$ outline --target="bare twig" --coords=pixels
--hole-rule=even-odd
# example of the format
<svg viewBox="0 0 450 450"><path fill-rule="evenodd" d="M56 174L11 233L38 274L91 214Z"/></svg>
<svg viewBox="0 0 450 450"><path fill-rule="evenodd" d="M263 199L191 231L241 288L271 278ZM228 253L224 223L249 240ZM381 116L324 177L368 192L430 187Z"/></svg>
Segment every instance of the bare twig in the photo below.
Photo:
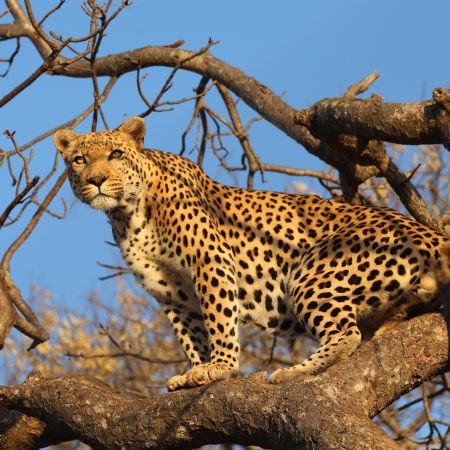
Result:
<svg viewBox="0 0 450 450"><path fill-rule="evenodd" d="M10 261L13 255L17 250L25 241L30 235L36 226L48 206L58 192L67 178L67 174L65 171L58 179L53 187L49 192L44 200L40 205L30 221L26 227L16 240L11 245L6 251L0 264L0 268L5 272L9 272L10 266Z"/></svg>
<svg viewBox="0 0 450 450"><path fill-rule="evenodd" d="M28 165L29 161L26 158L21 152L20 148L18 146L14 136L15 132L16 131L5 130L4 134L10 139L13 145L15 152L19 155L23 162L23 169L25 173L26 179L26 183L29 184L30 182L30 178Z"/></svg>
<svg viewBox="0 0 450 450"><path fill-rule="evenodd" d="M24 197L36 186L39 180L38 175L30 181L20 193L19 195L15 197L5 209L0 218L0 229L4 225L12 210L23 201Z"/></svg>
<svg viewBox="0 0 450 450"><path fill-rule="evenodd" d="M155 99L150 105L147 111L139 115L143 118L147 116L153 112L159 103L162 96L171 88L173 79L178 70L183 67L183 65L196 58L208 52L210 48L218 43L218 41L214 41L210 39L207 45L201 48L198 52L194 53L183 59L179 62L177 64L171 72L165 82L160 91L157 95Z"/></svg>
<svg viewBox="0 0 450 450"><path fill-rule="evenodd" d="M59 129L72 128L82 122L93 110L95 104L91 104L88 108L74 118L70 120L60 124L53 128L43 133L20 147L18 148L21 152L33 146L39 142L52 135ZM111 78L106 85L100 97L100 102L104 102L108 96L111 91L117 80L117 77L111 77ZM15 153L15 149L11 151L7 152L6 151L5 156L9 156Z"/></svg>
<svg viewBox="0 0 450 450"><path fill-rule="evenodd" d="M62 48L57 51L53 51L35 71L27 78L2 98L0 100L0 108L2 107L10 101L16 96L29 86L35 81L44 73L50 68L51 64L58 56Z"/></svg>
<svg viewBox="0 0 450 450"><path fill-rule="evenodd" d="M100 103L99 97L100 97L96 71L96 59L107 25L107 19L106 15L111 5L111 1L108 1L104 9L97 6L95 2L92 5L92 21L93 31L97 31L99 32L92 37L92 49L90 57L88 59L91 67L94 99L94 107L92 119L91 131L96 131L97 127L97 117L100 112L105 128L109 128ZM119 7L111 17L108 23L124 8L127 2L122 2L121 6ZM97 25L97 11L99 14L101 23L99 27Z"/></svg>
<svg viewBox="0 0 450 450"><path fill-rule="evenodd" d="M17 313L15 319L14 326L20 331L34 340L30 348L31 348L48 339L48 334L42 327L35 315L23 298L20 292L11 279L10 270L10 262L12 257L19 247L23 244L33 231L40 219L42 215L47 209L51 201L57 193L66 179L66 171L58 179L23 231L13 243L9 247L3 256L0 266L1 281L0 285L9 301L22 313L23 317Z"/></svg>
<svg viewBox="0 0 450 450"><path fill-rule="evenodd" d="M8 8L0 14L0 18L2 18L8 14L10 13L10 7L6 7Z"/></svg>
<svg viewBox="0 0 450 450"><path fill-rule="evenodd" d="M202 133L200 139L199 152L197 162L201 168L202 167L205 154L206 150L206 147L209 135L209 130L207 116L205 110L205 102L204 95L197 100L197 104L196 108L198 111L199 121L199 125L201 125ZM199 90L204 89L203 85L199 83ZM207 82L206 76L202 78L202 82L203 81Z"/></svg>
<svg viewBox="0 0 450 450"><path fill-rule="evenodd" d="M8 59L4 59L0 60L0 62L7 63L7 67L4 72L0 75L0 77L6 77L8 74L11 68L15 58L19 52L20 50L20 38L16 38L16 46L10 57Z"/></svg>
<svg viewBox="0 0 450 450"><path fill-rule="evenodd" d="M388 166L384 174L389 184L399 197L403 204L414 218L421 223L437 230L443 231L439 224L432 216L423 198L407 176L397 167L393 161L389 158Z"/></svg>
<svg viewBox="0 0 450 450"><path fill-rule="evenodd" d="M266 369L271 365L274 359L274 352L276 347L277 341L277 337L275 334L272 339L272 343L270 351L269 357L266 363Z"/></svg>
<svg viewBox="0 0 450 450"><path fill-rule="evenodd" d="M186 361L186 359L170 360L166 360L155 358L148 357L143 355L139 353L131 352L123 348L123 346L115 339L107 328L100 323L99 329L100 328L102 334L104 334L109 340L121 353L116 356L130 356L142 360L153 363L160 364L164 364L181 363Z"/></svg>
<svg viewBox="0 0 450 450"><path fill-rule="evenodd" d="M48 37L43 31L40 25L36 20L33 12L31 6L30 0L24 0L26 9L28 14L28 18L34 30L43 41L51 48L53 53L59 54L62 49L61 49L59 44Z"/></svg>
<svg viewBox="0 0 450 450"><path fill-rule="evenodd" d="M192 96L187 97L177 100L166 101L160 102L156 104L150 102L146 97L142 89L142 83L148 75L140 76L140 68L138 68L136 72L136 84L139 96L149 109L151 109L155 112L166 112L172 110L172 108L162 109L164 110L158 109L164 106L172 106L177 105L188 102L193 100L197 100L206 95L212 88L216 84L215 80L205 89L201 91L197 88L196 90L197 94Z"/></svg>
<svg viewBox="0 0 450 450"><path fill-rule="evenodd" d="M155 358L149 357L137 352L123 351L119 351L121 352L107 353L90 354L66 352L64 355L68 357L75 358L94 359L126 357L130 357L153 364L157 364L166 365L182 363L186 362L186 359L176 359L166 360Z"/></svg>
<svg viewBox="0 0 450 450"><path fill-rule="evenodd" d="M202 125L203 134L200 146L199 153L198 163L201 167L203 161L203 157L205 152L207 139L208 139L208 125L204 108L205 105L204 100L204 95L202 95L205 91L209 78L207 77L202 77L195 91L199 97L196 100L195 107L190 121L187 127L183 133L181 138L182 142L182 146L180 152L182 156L186 149L186 137L190 132L198 116L200 116L200 120Z"/></svg>
<svg viewBox="0 0 450 450"><path fill-rule="evenodd" d="M61 7L65 2L65 0L60 0L58 4L46 13L41 20L37 24L39 28L41 28L44 22L54 13L61 8Z"/></svg>
<svg viewBox="0 0 450 450"><path fill-rule="evenodd" d="M311 177L323 180L339 185L339 180L335 177L323 172L306 169L296 169L291 167L285 166L281 166L273 164L264 163L260 165L265 172L274 172L281 173L293 176L302 176Z"/></svg>
<svg viewBox="0 0 450 450"><path fill-rule="evenodd" d="M102 281L110 279L119 276L125 275L130 273L130 272L129 268L121 266L110 265L102 263L97 261L97 265L101 267L107 268L107 269L115 271L115 272L111 274L106 276L98 277L98 279Z"/></svg>
<svg viewBox="0 0 450 450"><path fill-rule="evenodd" d="M226 106L233 126L233 132L238 139L242 147L245 156L249 165L247 184L248 189L253 189L253 179L256 171L260 171L264 183L263 170L259 159L253 149L247 133L242 124L242 122L237 111L236 106L227 88L218 82L217 88Z"/></svg>

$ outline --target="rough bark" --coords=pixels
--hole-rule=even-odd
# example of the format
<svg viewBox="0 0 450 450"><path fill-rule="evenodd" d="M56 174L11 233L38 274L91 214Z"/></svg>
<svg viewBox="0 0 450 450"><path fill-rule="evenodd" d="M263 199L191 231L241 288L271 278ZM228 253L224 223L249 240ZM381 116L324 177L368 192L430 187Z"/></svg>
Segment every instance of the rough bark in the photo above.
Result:
<svg viewBox="0 0 450 450"><path fill-rule="evenodd" d="M115 393L108 385L92 378L78 376L50 379L33 374L22 385L0 388L2 404L50 424L63 435L73 436L97 449L180 449L195 448L208 443L230 443L251 444L274 449L298 448L311 449L395 449L400 447L369 419L401 395L449 368L447 328L442 314L434 313L412 319L388 333L367 343L357 354L316 377L301 378L279 386L267 385L261 377L227 380L199 388L167 394L146 400L128 400Z"/></svg>
<svg viewBox="0 0 450 450"><path fill-rule="evenodd" d="M57 430L53 429L43 421L15 410L10 410L0 407L0 448L3 450L33 450L76 439L70 433L60 434Z"/></svg>
<svg viewBox="0 0 450 450"><path fill-rule="evenodd" d="M421 102L401 103L385 103L377 96L369 100L350 98L323 99L307 109L298 111L295 117L296 124L307 127L317 139L324 135L337 134L351 134L368 140L374 139L401 144L444 144L448 149L450 142L449 138L450 122L447 107L450 91L442 88L436 88L433 93L433 100Z"/></svg>

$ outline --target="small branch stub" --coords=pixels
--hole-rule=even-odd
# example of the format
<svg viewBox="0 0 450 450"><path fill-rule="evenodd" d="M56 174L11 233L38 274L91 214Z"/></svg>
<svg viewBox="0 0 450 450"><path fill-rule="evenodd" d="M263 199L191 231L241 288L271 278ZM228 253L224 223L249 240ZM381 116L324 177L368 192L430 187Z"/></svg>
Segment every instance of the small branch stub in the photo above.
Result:
<svg viewBox="0 0 450 450"><path fill-rule="evenodd" d="M347 90L344 95L344 97L351 98L361 94L368 90L368 88L379 78L379 74L376 70L354 85L351 85Z"/></svg>

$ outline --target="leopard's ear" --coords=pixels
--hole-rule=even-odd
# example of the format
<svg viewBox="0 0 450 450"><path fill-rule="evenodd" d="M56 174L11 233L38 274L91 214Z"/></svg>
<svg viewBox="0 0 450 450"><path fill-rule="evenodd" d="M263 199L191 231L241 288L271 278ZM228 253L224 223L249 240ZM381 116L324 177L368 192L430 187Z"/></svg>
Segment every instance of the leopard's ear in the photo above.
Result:
<svg viewBox="0 0 450 450"><path fill-rule="evenodd" d="M143 146L144 137L146 132L146 127L145 123L143 119L139 117L132 117L119 127L118 130L129 135L135 142L139 144L139 146Z"/></svg>
<svg viewBox="0 0 450 450"><path fill-rule="evenodd" d="M62 129L56 131L53 137L54 144L58 151L60 152L64 159L68 159L67 158L71 152L70 147L71 142L75 140L78 136L78 134L71 130L66 130Z"/></svg>

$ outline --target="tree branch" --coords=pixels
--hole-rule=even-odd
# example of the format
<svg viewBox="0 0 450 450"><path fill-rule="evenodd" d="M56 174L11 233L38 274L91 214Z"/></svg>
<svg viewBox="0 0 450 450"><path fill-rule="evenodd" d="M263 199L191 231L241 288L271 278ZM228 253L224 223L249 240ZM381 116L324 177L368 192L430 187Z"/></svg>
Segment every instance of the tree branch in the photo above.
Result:
<svg viewBox="0 0 450 450"><path fill-rule="evenodd" d="M347 448L370 449L396 449L400 448L370 419L400 395L414 388L424 381L449 368L447 329L442 315L435 313L418 317L400 325L392 331L370 341L352 357L334 366L321 375L296 379L284 385L267 385L260 375L241 380L226 380L203 387L168 394L146 400L127 400L119 396L107 385L93 378L77 376L49 379L33 374L24 384L0 388L0 399L9 409L16 409L46 422L51 422L55 427L97 449L114 449L126 444L128 449L180 449L195 448L208 443L234 443L258 445L275 449L296 448L337 449ZM335 433L336 423L345 433Z"/></svg>
<svg viewBox="0 0 450 450"><path fill-rule="evenodd" d="M345 97L321 100L309 108L298 111L295 117L295 123L307 127L316 138L320 138L323 134L351 134L367 140L373 139L402 144L443 144L450 149L449 130L450 123L447 110L444 106L450 94L448 90L441 88L436 88L433 94L433 99L422 102L398 103L384 103L378 95L369 100L350 98Z"/></svg>

